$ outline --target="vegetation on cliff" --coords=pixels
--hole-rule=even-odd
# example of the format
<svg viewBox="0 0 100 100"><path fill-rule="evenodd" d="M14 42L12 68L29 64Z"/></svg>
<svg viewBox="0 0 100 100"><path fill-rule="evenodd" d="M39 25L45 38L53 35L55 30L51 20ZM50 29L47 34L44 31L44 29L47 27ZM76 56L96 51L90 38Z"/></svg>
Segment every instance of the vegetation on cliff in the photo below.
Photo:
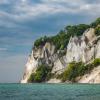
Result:
<svg viewBox="0 0 100 100"><path fill-rule="evenodd" d="M98 58L94 59L91 63L87 64L85 64L81 62L76 62L74 61L69 64L66 68L66 69L63 73L59 75L55 75L51 73L52 68L48 66L44 65L39 66L36 71L35 73L32 73L28 81L28 82L32 83L33 82L38 82L38 83L47 81L51 78L54 78L55 77L62 80L62 82L68 81L75 82L76 82L76 78L84 75L90 73L92 69L100 65L100 58Z"/></svg>
<svg viewBox="0 0 100 100"><path fill-rule="evenodd" d="M35 73L32 73L28 81L31 82L44 82L48 80L53 77L55 77L61 79L64 83L67 79L69 81L76 82L76 78L84 75L88 73L90 73L93 68L98 66L99 64L100 66L100 58L97 58L92 62L88 64L86 64L82 62L76 62L74 61L67 66L66 65L66 70L61 74L57 76L51 74L52 68L47 65L43 65L39 66L38 67ZM34 42L34 46L38 48L40 46L44 46L46 42L49 42L55 45L56 49L56 51L59 50L64 50L67 46L68 43L71 36L73 37L74 36L81 36L84 32L85 31L89 28L94 28L95 30L96 35L100 35L100 18L98 18L98 19L89 25L84 24L74 25L73 26L71 25L65 27L63 31L62 29L56 36L47 37L47 36L42 37L39 39L38 39Z"/></svg>
<svg viewBox="0 0 100 100"><path fill-rule="evenodd" d="M52 68L48 66L44 65L41 65L40 67L39 65L35 73L32 73L28 81L31 82L42 82L48 80L49 76L50 78L50 73Z"/></svg>
<svg viewBox="0 0 100 100"><path fill-rule="evenodd" d="M95 33L98 35L100 35L100 17L95 20L97 21L94 21L94 22L90 24L90 28L91 27L95 28Z"/></svg>
<svg viewBox="0 0 100 100"><path fill-rule="evenodd" d="M89 28L89 25L81 24L79 25L69 26L65 27L65 29L60 31L56 36L49 37L45 36L38 39L34 42L34 46L39 47L39 46L43 46L46 42L50 42L54 44L56 48L56 50L64 50L62 49L66 48L67 45L71 36L76 36L74 35L79 36L81 36L85 30Z"/></svg>
<svg viewBox="0 0 100 100"><path fill-rule="evenodd" d="M98 19L89 25L84 24L74 25L69 25L67 26L56 35L54 36L49 37L45 36L38 39L34 42L34 46L36 47L43 46L46 42L50 42L54 44L56 48L56 50L61 50L65 48L66 48L67 45L71 36L80 36L85 32L83 31L87 31L85 30L91 27L95 28L96 34L99 35L100 35L100 18L98 18Z"/></svg>
<svg viewBox="0 0 100 100"><path fill-rule="evenodd" d="M66 80L70 81L75 82L77 77L83 76L85 74L90 73L93 68L99 66L100 64L100 58L96 58L96 59L92 61L94 62L87 64L85 64L81 62L73 62L71 63L67 66L65 71L60 75L58 75L58 79L59 77L64 83Z"/></svg>

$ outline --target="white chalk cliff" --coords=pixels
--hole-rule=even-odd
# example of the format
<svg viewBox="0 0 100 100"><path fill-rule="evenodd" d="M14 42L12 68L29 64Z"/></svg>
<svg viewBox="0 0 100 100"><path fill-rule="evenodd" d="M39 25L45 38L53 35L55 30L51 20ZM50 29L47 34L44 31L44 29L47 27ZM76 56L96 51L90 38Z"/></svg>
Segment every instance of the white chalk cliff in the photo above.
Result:
<svg viewBox="0 0 100 100"><path fill-rule="evenodd" d="M74 61L78 62L81 61L85 63L89 63L90 62L94 59L96 58L100 58L100 36L96 36L95 34L95 30L92 28L90 28L84 32L82 36L76 37L78 36L70 37L70 39L68 45L67 44L66 49L62 50L57 50L59 51L55 52L55 45L49 42L46 42L44 46L41 46L37 48L35 47L33 47L31 54L28 59L25 69L25 71L23 77L21 81L21 83L28 83L28 80L31 74L35 72L38 66L42 64L46 64L53 67L51 72L54 73L58 74L62 73L70 62ZM96 67L98 68L93 69L91 73L87 75L85 75L78 80L79 83L100 83L100 66ZM54 83L56 83L55 81L54 79ZM59 81L57 80L57 82L61 82Z"/></svg>

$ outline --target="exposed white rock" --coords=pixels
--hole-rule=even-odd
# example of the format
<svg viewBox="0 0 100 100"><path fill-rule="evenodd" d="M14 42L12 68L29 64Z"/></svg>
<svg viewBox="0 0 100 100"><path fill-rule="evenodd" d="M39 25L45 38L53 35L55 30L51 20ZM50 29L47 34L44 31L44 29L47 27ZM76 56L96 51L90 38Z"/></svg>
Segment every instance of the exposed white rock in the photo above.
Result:
<svg viewBox="0 0 100 100"><path fill-rule="evenodd" d="M96 54L96 58L100 58L100 39L95 47L97 49L95 50Z"/></svg>
<svg viewBox="0 0 100 100"><path fill-rule="evenodd" d="M50 61L49 58L49 57L53 55L55 50L55 46L49 43L46 43L43 47L35 48L33 48L32 52L28 59L25 69L25 71L23 77L21 81L21 83L27 83L30 76L30 75L36 71L37 67L43 63L45 63L51 66L52 66L52 62L48 62Z"/></svg>
<svg viewBox="0 0 100 100"><path fill-rule="evenodd" d="M67 47L67 52L66 56L67 60L67 63L74 61L78 62L79 61L85 62L85 63L89 61L94 58L94 56L96 52L95 53L96 48L92 42L96 40L96 36L94 32L95 32L94 29L91 28L89 29L84 33L82 37L76 37L76 36L72 38L72 36Z"/></svg>
<svg viewBox="0 0 100 100"><path fill-rule="evenodd" d="M96 39L95 31L94 28L90 28L86 30L83 34L88 40L90 42L95 39Z"/></svg>
<svg viewBox="0 0 100 100"><path fill-rule="evenodd" d="M91 73L87 74L82 77L81 78L78 82L79 83L100 83L100 66L99 66L95 68L94 68Z"/></svg>
<svg viewBox="0 0 100 100"><path fill-rule="evenodd" d="M81 61L85 63L87 63L94 59L95 58L100 58L100 41L98 37L96 37L95 32L93 28L92 28L88 29L88 30L84 32L83 36L79 37L71 37L66 50L66 54L61 56L58 56L61 54L59 53L64 51L60 51L58 50L55 54L55 46L52 44L48 42L46 42L44 46L36 48L35 46L33 49L31 55L28 60L26 66L25 72L22 81L21 79L21 83L27 83L29 78L31 74L35 72L38 66L42 64L48 64L46 65L51 66L53 67L52 72L52 73L56 73L58 74L62 73L70 62L74 61L78 62ZM92 73L88 75L88 78L84 76L83 77L79 82L82 83L86 82L88 83L92 82L91 80L95 78L96 80L93 81L94 83L99 82L100 84L100 81L98 81L100 77L99 71L93 71ZM61 82L56 79L52 79L49 81L47 82L56 83ZM100 70L99 68L99 66L97 70Z"/></svg>
<svg viewBox="0 0 100 100"><path fill-rule="evenodd" d="M48 83L61 83L61 80L55 78L54 79L50 79L50 80L46 82Z"/></svg>
<svg viewBox="0 0 100 100"><path fill-rule="evenodd" d="M56 73L56 72L60 74L62 69L66 68L65 67L62 63L60 59L58 58L54 63L53 70L52 68L52 73Z"/></svg>
<svg viewBox="0 0 100 100"><path fill-rule="evenodd" d="M84 51L86 47L85 39L83 40L80 36L79 38L75 36L76 37L71 38L67 47L67 54L66 55L67 63L69 63L73 61L77 61L76 62L80 61L84 61L84 56L83 58L84 54Z"/></svg>
<svg viewBox="0 0 100 100"><path fill-rule="evenodd" d="M38 61L34 59L33 54L33 50L31 54L29 57L26 65L25 70L23 77L23 80L22 78L21 83L27 83L29 78L31 74L31 73L35 72L36 69L38 65Z"/></svg>

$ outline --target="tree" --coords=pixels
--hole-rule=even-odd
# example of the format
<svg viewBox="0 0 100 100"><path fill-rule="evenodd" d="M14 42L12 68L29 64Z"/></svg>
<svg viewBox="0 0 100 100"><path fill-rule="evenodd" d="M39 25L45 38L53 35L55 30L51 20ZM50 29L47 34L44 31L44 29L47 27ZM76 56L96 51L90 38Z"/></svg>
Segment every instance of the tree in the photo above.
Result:
<svg viewBox="0 0 100 100"><path fill-rule="evenodd" d="M100 26L100 17L98 18L94 21L94 22L90 24L91 27L96 28L99 24Z"/></svg>
<svg viewBox="0 0 100 100"><path fill-rule="evenodd" d="M67 34L70 36L68 37L72 36L76 36L74 35L78 36L82 35L85 30L89 28L89 25L84 24L80 24L78 25L68 26L65 28L67 32Z"/></svg>

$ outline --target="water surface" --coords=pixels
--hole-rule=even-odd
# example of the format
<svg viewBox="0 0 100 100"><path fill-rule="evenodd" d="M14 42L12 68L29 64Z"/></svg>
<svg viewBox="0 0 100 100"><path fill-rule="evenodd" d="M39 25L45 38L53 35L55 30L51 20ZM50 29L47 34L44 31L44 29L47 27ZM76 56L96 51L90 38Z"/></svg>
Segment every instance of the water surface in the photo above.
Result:
<svg viewBox="0 0 100 100"><path fill-rule="evenodd" d="M100 100L100 85L95 85L97 84L92 85L86 84L0 84L0 100Z"/></svg>

